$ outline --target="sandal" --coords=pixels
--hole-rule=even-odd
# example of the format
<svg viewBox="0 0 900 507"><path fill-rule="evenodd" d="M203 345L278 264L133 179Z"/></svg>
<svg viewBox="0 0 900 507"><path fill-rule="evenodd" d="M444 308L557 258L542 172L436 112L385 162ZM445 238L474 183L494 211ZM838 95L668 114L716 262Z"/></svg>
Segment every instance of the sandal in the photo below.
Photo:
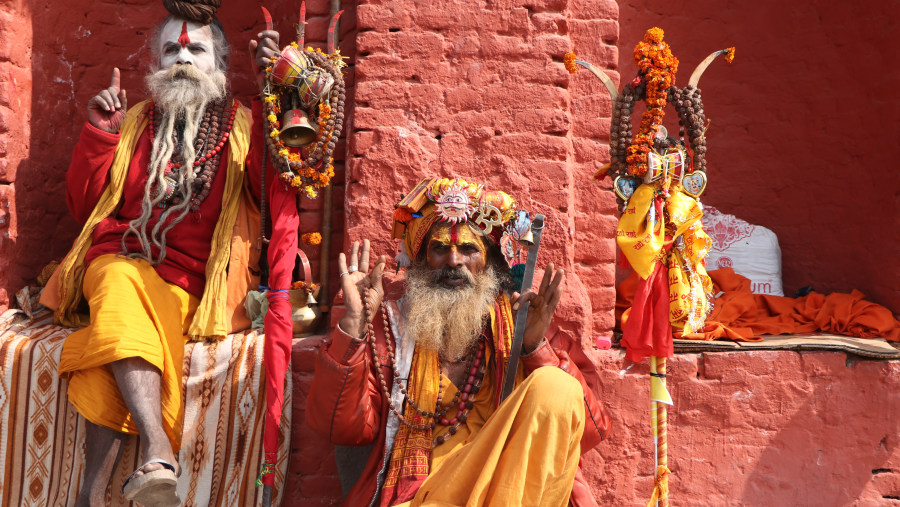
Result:
<svg viewBox="0 0 900 507"><path fill-rule="evenodd" d="M174 466L164 460L157 458L152 458L136 469L123 484L122 491L126 499L148 507L176 507L180 505L181 501L176 492L177 479ZM134 477L137 473L142 472L144 467L151 464L161 464L164 468L145 473L138 477Z"/></svg>

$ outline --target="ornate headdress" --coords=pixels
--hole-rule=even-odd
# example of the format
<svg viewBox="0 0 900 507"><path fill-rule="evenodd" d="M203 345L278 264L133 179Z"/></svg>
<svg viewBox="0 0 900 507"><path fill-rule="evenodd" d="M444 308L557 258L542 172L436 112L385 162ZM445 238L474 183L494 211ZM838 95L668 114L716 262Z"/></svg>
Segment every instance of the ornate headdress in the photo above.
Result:
<svg viewBox="0 0 900 507"><path fill-rule="evenodd" d="M673 55L667 43L663 41L664 31L655 27L646 32L643 40L634 49L634 59L639 71L634 80L625 86L620 94L612 81L603 71L584 61L575 59L575 53L568 53L563 60L567 70L574 74L578 65L585 67L603 81L613 101L610 141L610 163L603 166L594 177L601 180L610 172L614 179L613 189L623 202L627 202L639 184L658 182L657 186L667 191L670 185L679 185L687 195L698 198L706 188L706 134L707 123L699 90L697 86L701 75L717 56L724 55L729 64L733 59L735 47L712 52L692 73L687 86L679 88L674 85L679 62ZM667 103L673 104L679 116L679 139L672 138L662 125ZM646 106L637 135L633 134L631 120L636 100L645 100Z"/></svg>
<svg viewBox="0 0 900 507"><path fill-rule="evenodd" d="M467 223L479 230L496 245L500 245L505 239L527 242L526 234L530 229L530 220L527 211L516 211L516 201L506 192L484 190L483 185L460 179L442 178L427 178L420 181L397 205L393 215L392 239L401 239L401 249L396 259L400 267L407 267L417 257L429 231L435 223ZM512 257L505 252L507 258Z"/></svg>
<svg viewBox="0 0 900 507"><path fill-rule="evenodd" d="M265 70L265 81L262 93L265 110L264 116L267 145L281 179L298 191L303 190L311 198L317 197L317 189L327 186L334 175L333 153L342 128L344 116L345 86L341 70L346 65L336 46L336 24L343 10L332 16L328 30L327 52L309 47L303 47L305 35L305 1L301 5L300 18L297 28L297 40L286 46L278 56L272 58L271 63ZM268 11L262 7L268 29L272 30L272 20ZM317 129L310 125L309 116L317 116ZM291 150L305 145L308 153L304 156L299 149ZM295 134L289 136L289 129Z"/></svg>
<svg viewBox="0 0 900 507"><path fill-rule="evenodd" d="M212 22L215 17L216 12L221 5L221 0L163 0L164 7L172 14L180 18L200 24L206 25Z"/></svg>

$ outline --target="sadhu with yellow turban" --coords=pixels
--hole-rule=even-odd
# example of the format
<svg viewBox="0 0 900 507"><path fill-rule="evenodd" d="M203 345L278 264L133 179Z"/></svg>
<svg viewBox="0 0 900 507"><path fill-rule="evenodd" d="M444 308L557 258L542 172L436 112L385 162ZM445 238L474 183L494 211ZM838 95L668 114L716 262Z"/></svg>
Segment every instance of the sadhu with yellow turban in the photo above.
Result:
<svg viewBox="0 0 900 507"><path fill-rule="evenodd" d="M515 211L515 201L505 192L487 191L481 185L458 179L431 179L422 180L398 205L393 218L393 236L402 242L398 263L407 268L405 290L400 300L385 300L381 277L387 261L384 255L373 261L368 241L354 243L349 258L341 253L339 264L346 311L319 354L307 406L307 421L314 430L339 445L375 445L362 475L345 500L346 505L419 505L426 498L431 502L456 505L567 505L570 498L579 506L593 501L577 470L581 454L596 445L608 432L610 419L576 364L584 355L557 348L561 333L549 333L552 316L561 296L564 272L548 264L538 291L508 292L509 266L499 246L517 240L527 228L527 213ZM500 405L499 396L509 358L515 310L526 300L531 304L513 393Z"/></svg>

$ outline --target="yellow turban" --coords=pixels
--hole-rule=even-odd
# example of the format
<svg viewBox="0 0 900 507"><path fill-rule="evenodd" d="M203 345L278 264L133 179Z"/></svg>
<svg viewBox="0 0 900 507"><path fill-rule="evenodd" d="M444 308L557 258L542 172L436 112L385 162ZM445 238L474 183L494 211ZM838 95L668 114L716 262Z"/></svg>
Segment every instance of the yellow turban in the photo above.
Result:
<svg viewBox="0 0 900 507"><path fill-rule="evenodd" d="M427 178L422 180L398 203L393 216L392 239L401 239L401 251L397 258L398 264L402 267L408 266L417 257L427 235L431 228L436 222L463 223L467 222L498 243L510 220L516 217L515 200L504 191L485 191L482 185L461 179L445 178Z"/></svg>

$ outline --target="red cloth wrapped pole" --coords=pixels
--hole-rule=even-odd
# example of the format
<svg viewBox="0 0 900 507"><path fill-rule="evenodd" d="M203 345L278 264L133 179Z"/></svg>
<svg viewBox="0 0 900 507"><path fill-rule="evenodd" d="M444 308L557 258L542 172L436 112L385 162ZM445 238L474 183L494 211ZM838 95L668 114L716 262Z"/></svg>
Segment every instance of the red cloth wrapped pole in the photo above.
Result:
<svg viewBox="0 0 900 507"><path fill-rule="evenodd" d="M267 254L269 274L268 310L265 317L264 365L266 372L266 412L264 428L264 464L260 479L263 484L272 486L274 482L274 467L277 461L278 437L282 411L285 378L289 361L292 339L292 309L286 292L290 287L298 243L299 214L296 203L297 193L273 175L268 191L272 231Z"/></svg>
<svg viewBox="0 0 900 507"><path fill-rule="evenodd" d="M630 313L622 326L623 333L622 344L626 349L626 358L637 363L650 356L656 356L661 358L672 357L674 352L671 322L669 318L669 290L666 267L660 260L649 278L639 282Z"/></svg>

